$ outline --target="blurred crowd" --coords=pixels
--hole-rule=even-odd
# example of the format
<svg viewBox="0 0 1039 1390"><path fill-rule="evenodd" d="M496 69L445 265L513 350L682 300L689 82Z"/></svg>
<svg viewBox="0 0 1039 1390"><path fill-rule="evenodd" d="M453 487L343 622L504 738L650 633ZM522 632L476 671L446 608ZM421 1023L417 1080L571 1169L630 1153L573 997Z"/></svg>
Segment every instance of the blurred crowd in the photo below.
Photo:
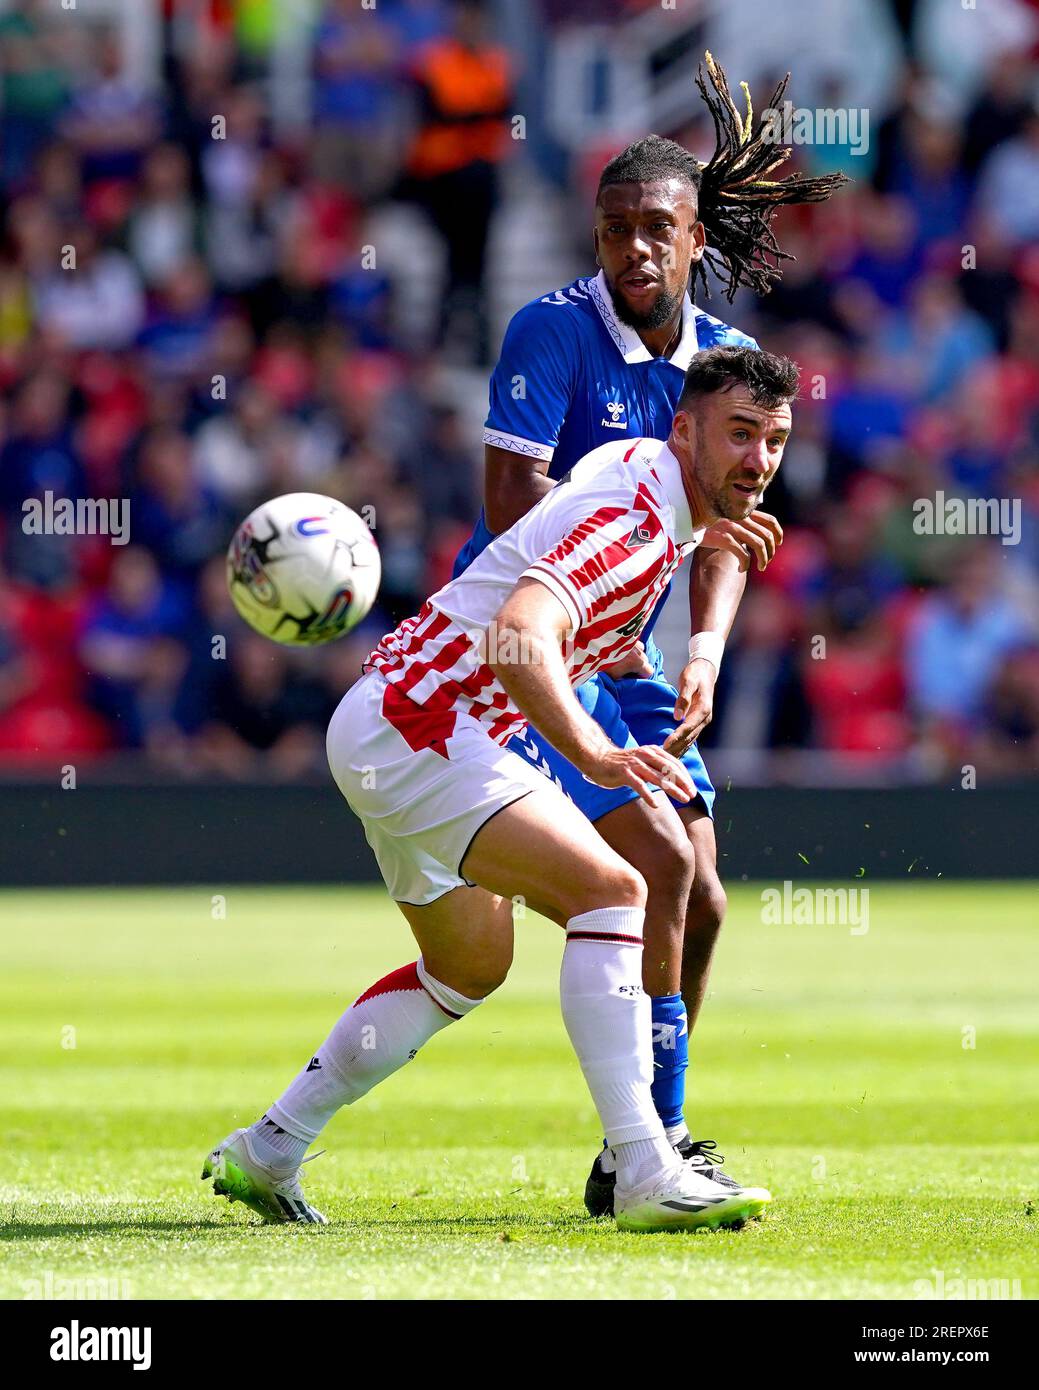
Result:
<svg viewBox="0 0 1039 1390"><path fill-rule="evenodd" d="M480 432L441 384L445 362L486 378L496 350L486 279L489 228L510 213L510 166L532 157L508 132L523 73L484 6L447 0L318 0L306 54L309 118L279 126L271 115L272 5L220 0L192 6L192 30L176 27L178 0L165 0L161 85L134 82L118 29L90 26L39 0L16 0L0 11L2 94L0 168L0 767L46 766L131 752L181 776L294 777L321 766L325 722L375 640L443 581L479 507ZM936 777L970 762L994 777L1039 772L1039 527L1039 113L1034 31L1019 29L953 100L913 38L912 5L879 0L897 37L897 78L872 122L868 156L818 145L796 150L801 165L845 168L855 181L830 204L780 218L779 240L796 258L770 298L706 306L801 363L805 393L771 506L786 527L786 542L767 575L753 578L724 664L709 744L786 756L817 749L852 767L892 765ZM222 557L235 523L264 497L298 489L328 493L373 512L385 573L378 607L357 633L318 652L285 650L248 633L229 606ZM415 338L400 310L401 288L369 240L373 216L406 203L443 248L445 276L426 339ZM56 497L129 498L130 541L24 533L23 504L50 491ZM915 501L939 496L1003 499L1018 507L1017 539L922 533ZM575 264L590 271L590 175L623 141L574 152L560 197L571 201ZM601 21L601 6L531 0L547 32ZM672 133L706 157L713 138L697 117ZM738 80L740 53L719 54ZM1004 0L1031 20L1035 6Z"/></svg>

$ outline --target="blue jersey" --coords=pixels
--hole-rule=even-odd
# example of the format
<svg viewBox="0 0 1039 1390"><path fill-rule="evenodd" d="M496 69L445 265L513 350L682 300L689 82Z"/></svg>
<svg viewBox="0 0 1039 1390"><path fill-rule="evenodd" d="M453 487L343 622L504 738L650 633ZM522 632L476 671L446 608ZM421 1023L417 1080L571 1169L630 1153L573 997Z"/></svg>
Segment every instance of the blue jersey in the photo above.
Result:
<svg viewBox="0 0 1039 1390"><path fill-rule="evenodd" d="M633 329L619 321L602 271L597 277L582 278L521 308L510 321L490 384L490 403L483 443L548 463L548 475L558 481L583 456L603 444L625 436L667 439L687 368L695 353L714 346L758 346L754 340L684 300L681 338L671 358L653 357ZM492 539L482 516L455 563L455 575L461 573ZM648 635L657 613L643 630Z"/></svg>

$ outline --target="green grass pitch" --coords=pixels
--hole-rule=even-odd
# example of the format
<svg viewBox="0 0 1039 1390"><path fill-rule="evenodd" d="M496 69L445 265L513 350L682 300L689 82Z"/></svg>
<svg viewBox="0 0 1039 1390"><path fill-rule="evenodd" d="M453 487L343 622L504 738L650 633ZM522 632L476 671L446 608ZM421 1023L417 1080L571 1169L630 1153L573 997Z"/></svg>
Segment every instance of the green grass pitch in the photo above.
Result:
<svg viewBox="0 0 1039 1390"><path fill-rule="evenodd" d="M211 889L11 892L1 895L0 1053L7 1141L0 1190L0 1295L14 1299L82 1290L148 1298L913 1298L972 1279L1029 1299L1038 1293L1039 1149L1036 885L932 883L872 884L866 935L838 926L762 925L760 887L736 886L705 1012L693 1041L689 1112L696 1134L717 1139L735 1175L771 1186L776 1199L767 1218L738 1232L630 1236L585 1216L580 1193L599 1138L596 1119L562 1028L557 1001L559 931L533 916L517 925L517 961L507 985L472 1017L435 1038L417 1060L330 1126L305 1188L333 1222L328 1228L259 1226L244 1209L216 1202L198 1178L204 1153L236 1123L251 1122L309 1056L339 1012L378 976L416 956L405 924L378 889L225 888L226 918L213 920Z"/></svg>

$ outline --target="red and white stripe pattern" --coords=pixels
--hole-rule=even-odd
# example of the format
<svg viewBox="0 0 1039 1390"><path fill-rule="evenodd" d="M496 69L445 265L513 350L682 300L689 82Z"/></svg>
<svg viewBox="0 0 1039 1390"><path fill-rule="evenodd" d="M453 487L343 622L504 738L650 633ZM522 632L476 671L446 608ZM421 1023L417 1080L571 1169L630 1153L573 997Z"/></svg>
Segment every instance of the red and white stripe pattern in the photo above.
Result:
<svg viewBox="0 0 1039 1390"><path fill-rule="evenodd" d="M365 662L365 669L377 670L386 679L388 687L382 712L415 750L432 747L446 755L444 744L454 730L457 714L467 714L484 724L490 737L504 746L527 723L509 699L490 667L481 660L475 642L459 625L426 601L419 613L382 640Z"/></svg>
<svg viewBox="0 0 1039 1390"><path fill-rule="evenodd" d="M351 1007L356 1008L368 1001L383 995L420 992L428 995L437 1008L451 1020L456 1021L464 1015L450 1009L427 988L419 973L419 962L415 961L392 972L372 985L357 998Z"/></svg>
<svg viewBox="0 0 1039 1390"><path fill-rule="evenodd" d="M626 441L594 451L577 465L568 479L490 546L466 571L427 601L419 612L381 640L364 665L381 674L388 684L382 712L415 749L433 747L446 756L446 743L460 714L479 720L493 740L504 746L527 723L480 654L479 642L520 577L532 577L546 585L569 613L572 629L568 655L571 682L575 685L629 652L682 559L695 547L677 461L661 441Z"/></svg>

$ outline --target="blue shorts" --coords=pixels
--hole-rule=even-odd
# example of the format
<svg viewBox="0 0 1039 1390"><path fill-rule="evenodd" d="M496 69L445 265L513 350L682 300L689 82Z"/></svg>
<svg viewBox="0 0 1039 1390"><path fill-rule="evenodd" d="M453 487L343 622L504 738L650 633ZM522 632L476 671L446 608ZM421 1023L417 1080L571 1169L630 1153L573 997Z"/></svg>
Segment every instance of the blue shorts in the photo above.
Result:
<svg viewBox="0 0 1039 1390"><path fill-rule="evenodd" d="M584 708L617 746L661 745L676 726L673 711L678 692L662 676L610 678L602 673L579 686L574 693ZM638 793L630 787L607 789L590 782L533 728L529 727L510 741L507 747L540 769L562 788L591 822L638 798ZM694 744L681 759L698 791L695 802L713 818L715 791L698 748Z"/></svg>

